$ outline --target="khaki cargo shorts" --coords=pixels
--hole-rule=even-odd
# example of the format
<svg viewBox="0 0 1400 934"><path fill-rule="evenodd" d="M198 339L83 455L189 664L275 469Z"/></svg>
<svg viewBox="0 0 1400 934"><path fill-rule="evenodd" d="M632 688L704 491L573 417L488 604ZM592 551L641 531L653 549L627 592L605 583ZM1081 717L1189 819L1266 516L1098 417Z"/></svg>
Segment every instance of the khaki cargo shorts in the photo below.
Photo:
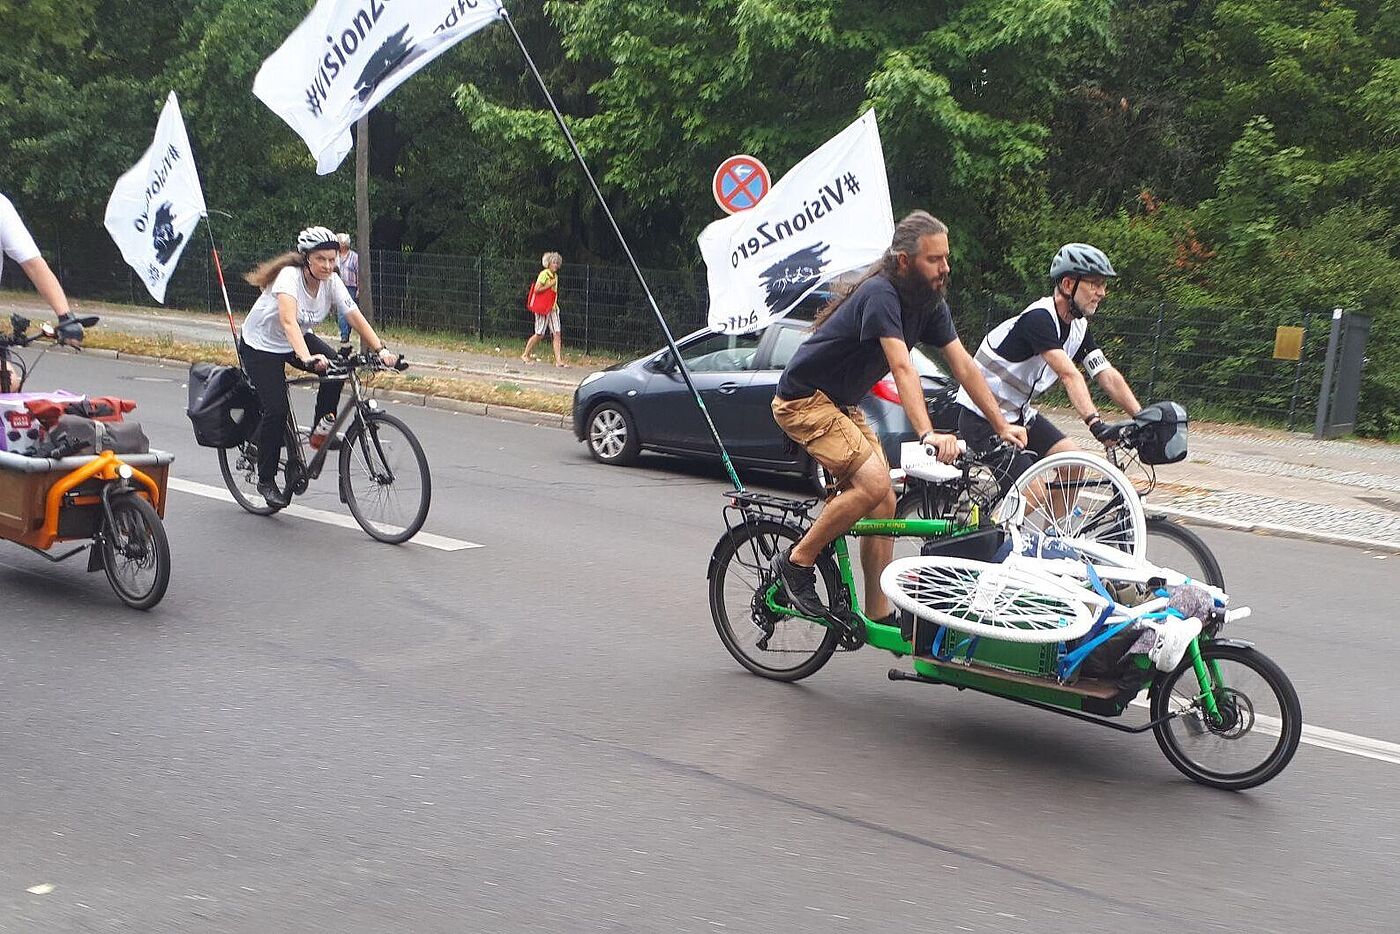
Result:
<svg viewBox="0 0 1400 934"><path fill-rule="evenodd" d="M881 445L858 407L840 407L822 392L817 390L812 396L794 400L773 399L772 410L776 422L789 437L799 444L835 478L842 488L872 454L889 470Z"/></svg>

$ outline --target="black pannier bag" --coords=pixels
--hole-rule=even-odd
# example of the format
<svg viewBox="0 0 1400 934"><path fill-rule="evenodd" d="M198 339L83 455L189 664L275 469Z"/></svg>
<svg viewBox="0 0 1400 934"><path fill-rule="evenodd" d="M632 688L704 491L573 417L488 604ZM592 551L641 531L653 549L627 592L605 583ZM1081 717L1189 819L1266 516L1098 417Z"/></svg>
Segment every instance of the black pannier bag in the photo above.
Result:
<svg viewBox="0 0 1400 934"><path fill-rule="evenodd" d="M1175 402L1158 402L1146 406L1132 419L1136 426L1138 455L1142 463L1150 465L1170 464L1182 461L1187 455L1188 416L1184 408Z"/></svg>
<svg viewBox="0 0 1400 934"><path fill-rule="evenodd" d="M47 445L47 456L59 457L95 454L110 450L117 454L140 454L149 452L149 442L139 423L133 421L105 422L77 415L64 415L59 417L54 427L50 430Z"/></svg>
<svg viewBox="0 0 1400 934"><path fill-rule="evenodd" d="M197 443L202 446L220 448L234 447L251 438L259 420L260 408L255 391L241 368L204 362L192 364L189 375L187 414L192 423Z"/></svg>

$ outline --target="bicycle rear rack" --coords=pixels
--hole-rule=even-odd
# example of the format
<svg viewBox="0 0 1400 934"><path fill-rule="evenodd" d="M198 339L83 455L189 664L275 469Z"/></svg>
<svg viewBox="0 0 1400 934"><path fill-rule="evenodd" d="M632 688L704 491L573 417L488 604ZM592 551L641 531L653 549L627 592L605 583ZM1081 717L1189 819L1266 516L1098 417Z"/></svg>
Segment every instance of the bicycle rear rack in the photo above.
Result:
<svg viewBox="0 0 1400 934"><path fill-rule="evenodd" d="M745 490L730 490L723 494L730 501L723 509L726 524L731 531L750 522L765 519L785 524L807 525L811 519L811 510L821 501L815 498L802 500Z"/></svg>

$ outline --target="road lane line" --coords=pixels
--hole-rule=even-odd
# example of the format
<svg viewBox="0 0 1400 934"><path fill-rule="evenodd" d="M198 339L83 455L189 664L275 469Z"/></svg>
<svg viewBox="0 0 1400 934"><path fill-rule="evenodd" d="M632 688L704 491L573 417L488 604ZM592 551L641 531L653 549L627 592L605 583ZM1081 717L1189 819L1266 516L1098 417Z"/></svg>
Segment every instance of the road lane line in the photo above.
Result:
<svg viewBox="0 0 1400 934"><path fill-rule="evenodd" d="M362 531L352 517L299 505L293 504L281 510L279 514L303 518L343 528ZM168 488L181 492L231 503L237 502L227 489L203 484L179 478L169 478ZM481 544L420 531L406 544L414 544L448 552L485 547Z"/></svg>
<svg viewBox="0 0 1400 934"><path fill-rule="evenodd" d="M1385 741L1306 724L1302 727L1300 743L1388 763L1400 765L1400 744ZM1281 722L1276 718L1256 713L1256 720L1262 732L1277 736L1281 729ZM1148 710L1148 702L1136 698L1131 704Z"/></svg>

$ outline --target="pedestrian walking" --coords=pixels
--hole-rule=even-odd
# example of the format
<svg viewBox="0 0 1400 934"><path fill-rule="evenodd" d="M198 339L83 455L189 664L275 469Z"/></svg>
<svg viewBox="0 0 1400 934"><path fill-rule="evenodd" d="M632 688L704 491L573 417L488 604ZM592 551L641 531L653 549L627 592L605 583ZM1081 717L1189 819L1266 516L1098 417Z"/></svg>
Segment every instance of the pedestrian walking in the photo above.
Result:
<svg viewBox="0 0 1400 934"><path fill-rule="evenodd" d="M338 272L352 300L358 302L359 254L350 248L351 240L348 233L337 233L338 251L337 258ZM338 315L340 341L345 344L349 341L351 326L344 313Z"/></svg>
<svg viewBox="0 0 1400 934"><path fill-rule="evenodd" d="M534 332L527 341L521 359L525 362L536 362L532 351L548 330L552 333L553 348L556 368L566 366L562 356L562 339L558 299L559 281L558 271L562 265L562 257L557 251L543 254L541 261L543 267L530 291L527 303L534 316Z"/></svg>

